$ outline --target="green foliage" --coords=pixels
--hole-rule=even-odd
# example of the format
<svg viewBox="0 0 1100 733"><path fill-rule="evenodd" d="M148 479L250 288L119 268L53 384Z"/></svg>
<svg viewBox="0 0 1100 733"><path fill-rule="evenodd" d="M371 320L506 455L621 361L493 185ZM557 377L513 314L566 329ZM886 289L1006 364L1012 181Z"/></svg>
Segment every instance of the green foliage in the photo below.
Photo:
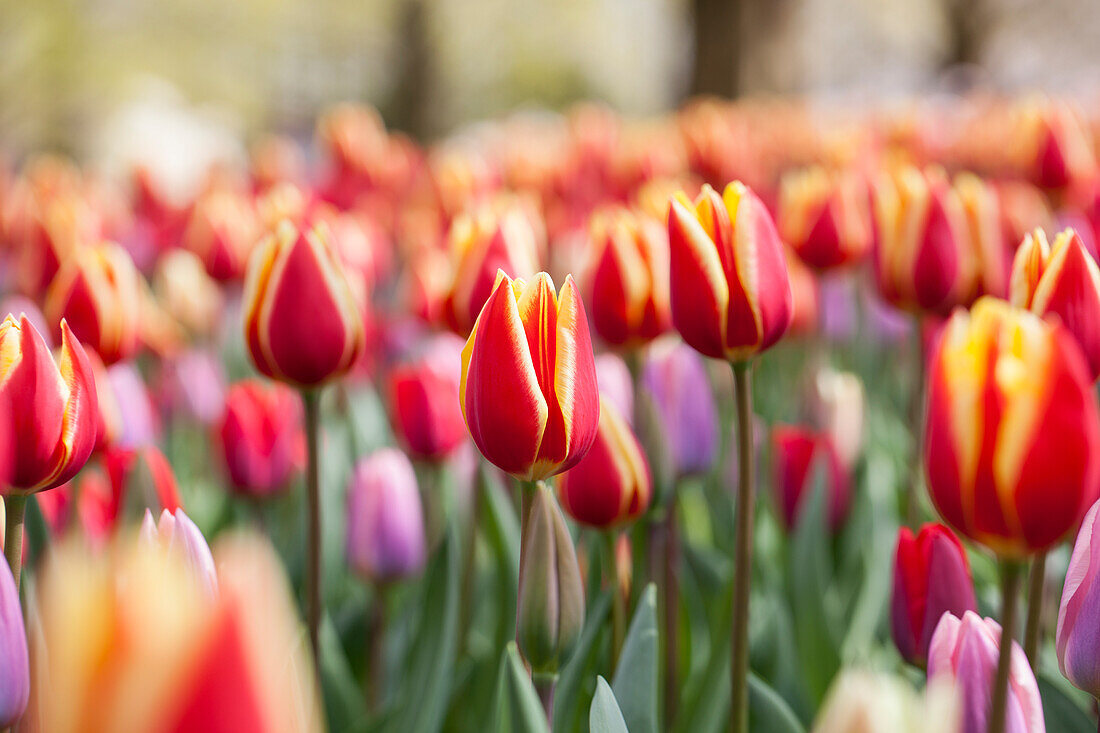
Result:
<svg viewBox="0 0 1100 733"><path fill-rule="evenodd" d="M643 592L630 625L615 673L612 685L616 698L620 703L623 715L631 732L638 733L656 733L659 727L658 712L658 644L656 586L651 583Z"/></svg>
<svg viewBox="0 0 1100 733"><path fill-rule="evenodd" d="M590 711L589 722L591 733L628 733L628 729L613 692L603 677L599 676L597 680L597 687Z"/></svg>

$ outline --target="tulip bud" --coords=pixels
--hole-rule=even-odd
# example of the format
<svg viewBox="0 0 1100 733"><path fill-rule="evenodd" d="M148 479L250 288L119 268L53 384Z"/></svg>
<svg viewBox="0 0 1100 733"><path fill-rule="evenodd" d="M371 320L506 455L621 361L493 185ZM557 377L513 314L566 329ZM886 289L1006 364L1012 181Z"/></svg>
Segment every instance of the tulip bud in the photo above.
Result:
<svg viewBox="0 0 1100 733"><path fill-rule="evenodd" d="M389 375L390 413L394 430L403 445L415 457L430 460L439 460L455 449L467 437L459 398L462 340L450 334L442 334L434 338L428 349L417 360L395 367Z"/></svg>
<svg viewBox="0 0 1100 733"><path fill-rule="evenodd" d="M449 235L449 245L454 261L452 284L443 307L444 316L449 327L463 337L470 333L480 313L496 287L497 271L502 271L511 278L528 278L534 276L538 269L539 245L537 235L526 213L521 208L511 206L498 212L486 206L472 216L461 216L452 223Z"/></svg>
<svg viewBox="0 0 1100 733"><path fill-rule="evenodd" d="M63 264L71 259L78 250L99 240L101 235L102 223L89 204L76 193L66 192L57 194L47 200L32 205L23 235L18 242L17 263L19 285L22 292L32 297L38 297L45 292Z"/></svg>
<svg viewBox="0 0 1100 733"><path fill-rule="evenodd" d="M150 507L175 512L181 504L176 478L171 466L162 452L152 444L136 449L121 449L109 451L104 460L111 486L113 506L111 516L116 520L122 515L126 506L133 505L142 508Z"/></svg>
<svg viewBox="0 0 1100 733"><path fill-rule="evenodd" d="M1090 178L1095 173L1096 165L1086 132L1077 114L1067 105L1056 102L1041 102L1030 104L1024 111L1022 130L1024 138L1020 146L1024 153L1029 177L1037 186L1048 189L1061 189L1077 181Z"/></svg>
<svg viewBox="0 0 1100 733"><path fill-rule="evenodd" d="M673 323L688 344L706 356L734 361L748 359L774 345L788 329L792 315L792 293L782 246L770 215L761 200L744 184L733 182L728 185L722 197L706 185L693 203L681 192L672 200L668 220L670 245L671 303Z"/></svg>
<svg viewBox="0 0 1100 733"><path fill-rule="evenodd" d="M988 728L988 719L1002 630L999 624L989 618L982 619L975 611L966 611L961 618L949 613L943 614L931 638L928 657L928 683L947 684L957 690L962 702L962 733L985 733ZM1042 704L1038 687L1027 658L1019 644L1013 641L1010 659L1006 723L1005 730L1023 733L1045 733Z"/></svg>
<svg viewBox="0 0 1100 733"><path fill-rule="evenodd" d="M821 297L818 279L813 270L800 260L790 248L784 248L792 294L792 304L791 321L787 332L790 337L818 333L821 318L821 307L819 303Z"/></svg>
<svg viewBox="0 0 1100 733"><path fill-rule="evenodd" d="M813 733L960 733L960 700L948 684L931 684L926 688L923 696L917 694L909 684L902 679L883 674L850 669L842 671L832 685L813 726Z"/></svg>
<svg viewBox="0 0 1100 733"><path fill-rule="evenodd" d="M1056 649L1062 674L1074 685L1095 697L1100 697L1100 647L1095 630L1100 619L1100 585L1096 581L1100 566L1100 538L1096 533L1097 520L1100 515L1100 503L1093 505L1084 518L1075 543L1068 567L1060 604L1056 636Z"/></svg>
<svg viewBox="0 0 1100 733"><path fill-rule="evenodd" d="M1013 261L1011 298L1013 305L1028 309L1041 316L1055 315L1078 342L1089 364L1090 375L1094 382L1100 375L1100 270L1093 256L1085 247L1079 235L1070 228L1058 234L1052 247L1047 246L1045 234L1040 229L1026 236Z"/></svg>
<svg viewBox="0 0 1100 733"><path fill-rule="evenodd" d="M921 667L926 663L931 637L941 616L947 611L960 617L967 611L977 611L973 585L965 552L957 537L947 527L937 524L924 524L916 538L908 527L901 527L898 534L891 605L891 626L894 641L903 659Z"/></svg>
<svg viewBox="0 0 1100 733"><path fill-rule="evenodd" d="M648 464L637 439L624 419L615 407L605 399L601 399L599 426L596 438L587 454L571 469L561 474L558 480L558 493L563 508L575 521L598 528L607 528L636 519L648 509L652 493L652 481Z"/></svg>
<svg viewBox="0 0 1100 733"><path fill-rule="evenodd" d="M780 184L777 222L779 231L784 241L792 247L802 261L813 268L826 269L841 266L860 260L870 248L872 237L869 190L866 182L851 174L837 174L815 167L785 175Z"/></svg>
<svg viewBox="0 0 1100 733"><path fill-rule="evenodd" d="M588 278L593 326L601 338L612 346L633 348L648 342L668 329L670 325L668 282L669 259L667 235L657 221L625 209L613 209L593 217L590 229L592 246L589 257Z"/></svg>
<svg viewBox="0 0 1100 733"><path fill-rule="evenodd" d="M813 482L819 466L824 469L826 513L829 529L834 532L842 525L850 510L852 495L849 468L842 463L836 450L827 434L814 432L806 428L791 426L777 426L772 432L773 487L779 516L788 531L794 530L800 520L801 512L814 488Z"/></svg>
<svg viewBox="0 0 1100 733"><path fill-rule="evenodd" d="M643 370L642 385L655 404L676 476L685 476L705 473L710 470L715 460L719 437L718 420L714 397L703 361L695 351L676 339L667 339L656 342L649 350Z"/></svg>
<svg viewBox="0 0 1100 733"><path fill-rule="evenodd" d="M998 197L992 186L973 174L960 174L955 178L954 189L962 205L966 220L969 242L970 258L974 261L973 283L971 297L989 295L1006 298L1008 290L1008 274L1010 263L1006 255L1000 205Z"/></svg>
<svg viewBox="0 0 1100 733"><path fill-rule="evenodd" d="M855 467L863 448L864 407L865 399L863 385L858 376L849 372L841 372L828 368L824 368L815 373L808 402L814 425L828 434L842 464Z"/></svg>
<svg viewBox="0 0 1100 733"><path fill-rule="evenodd" d="M158 263L154 283L156 299L169 315L192 334L201 337L212 337L218 329L223 309L223 297L217 284L207 273L200 259L192 253L185 250L175 249L164 255Z"/></svg>
<svg viewBox="0 0 1100 733"><path fill-rule="evenodd" d="M231 190L220 188L205 193L196 200L182 238L182 247L195 254L203 264L209 276L219 281L238 280L244 273L252 249L261 234L257 214L247 197Z"/></svg>
<svg viewBox="0 0 1100 733"><path fill-rule="evenodd" d="M1073 529L1097 495L1100 472L1100 420L1084 357L1065 328L987 296L979 300L969 313L959 310L949 320L929 361L924 456L929 492L940 515L957 531L1003 556L1017 558L1045 550Z"/></svg>
<svg viewBox="0 0 1100 733"><path fill-rule="evenodd" d="M521 562L517 614L517 642L523 655L535 673L555 673L567 659L583 627L585 612L584 592L574 546L563 517L550 489L541 484L535 488L522 545L524 552Z"/></svg>
<svg viewBox="0 0 1100 733"><path fill-rule="evenodd" d="M96 440L94 451L100 453L115 445L121 437L123 429L123 419L120 406L107 370L94 350L86 353L93 376L96 388L98 407L97 411Z"/></svg>
<svg viewBox="0 0 1100 733"><path fill-rule="evenodd" d="M595 357L595 370L601 398L607 401L615 407L628 424L633 424L634 406L633 380L629 368L620 356L610 353L604 353Z"/></svg>
<svg viewBox="0 0 1100 733"><path fill-rule="evenodd" d="M283 489L304 459L304 435L302 431L300 401L291 390L279 384L250 379L239 382L230 388L225 401L225 412L217 431L221 450L231 487L242 495L259 497L266 496Z"/></svg>
<svg viewBox="0 0 1100 733"><path fill-rule="evenodd" d="M173 513L168 509L162 510L159 521L155 523L151 511L146 509L141 529L141 539L152 547L158 544L170 553L176 553L193 574L205 592L212 596L217 593L217 575L210 549L200 530L181 508L177 507Z"/></svg>
<svg viewBox="0 0 1100 733"><path fill-rule="evenodd" d="M129 357L136 351L139 325L139 275L128 253L116 244L104 244L79 248L74 255L63 263L46 296L45 313L52 324L66 318L75 335L87 346L94 349L108 366Z"/></svg>
<svg viewBox="0 0 1100 733"><path fill-rule="evenodd" d="M24 316L17 320L9 315L0 325L0 394L5 394L11 407L8 418L14 447L14 465L9 489L19 493L30 493L55 487L70 479L86 462L95 444L97 431L98 403L93 373L87 356L65 321L61 322L61 348L56 362L42 338Z"/></svg>
<svg viewBox="0 0 1100 733"><path fill-rule="evenodd" d="M569 469L583 457L595 439L599 417L599 402L592 348L584 308L570 275L558 295L548 274L540 273L530 283L511 279L500 271L493 292L486 303L463 350L460 395L464 418L475 444L489 461L521 480L536 481Z"/></svg>
<svg viewBox="0 0 1100 733"><path fill-rule="evenodd" d="M28 704L30 685L27 639L19 596L11 571L6 562L0 562L0 630L0 727L12 726L21 718Z"/></svg>
<svg viewBox="0 0 1100 733"><path fill-rule="evenodd" d="M246 342L253 362L259 371L270 377L300 387L318 386L348 371L365 349L365 336L362 316L330 242L328 228L322 223L309 231L302 231L285 220L275 233L265 238L250 258L244 298Z"/></svg>
<svg viewBox="0 0 1100 733"><path fill-rule="evenodd" d="M424 566L426 550L423 512L415 474L410 463L403 453L393 448L382 448L359 462L348 486L348 510L346 556L351 569L365 580L376 583L390 582L418 574Z"/></svg>

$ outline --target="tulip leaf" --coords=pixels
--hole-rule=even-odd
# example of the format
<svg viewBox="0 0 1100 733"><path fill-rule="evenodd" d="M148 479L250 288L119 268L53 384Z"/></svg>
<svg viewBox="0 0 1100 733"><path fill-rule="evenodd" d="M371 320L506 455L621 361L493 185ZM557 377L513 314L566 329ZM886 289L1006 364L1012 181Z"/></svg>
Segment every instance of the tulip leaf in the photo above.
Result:
<svg viewBox="0 0 1100 733"><path fill-rule="evenodd" d="M1089 715L1061 689L1047 678L1045 674L1040 673L1037 681L1042 701L1046 730L1061 733L1092 733L1096 728Z"/></svg>
<svg viewBox="0 0 1100 733"><path fill-rule="evenodd" d="M785 700L771 687L755 675L750 672L748 679L749 717L749 730L755 733L804 733L805 729Z"/></svg>
<svg viewBox="0 0 1100 733"><path fill-rule="evenodd" d="M613 680L612 686L629 729L633 733L655 733L658 729L658 640L656 586L650 583L641 594L618 663Z"/></svg>
<svg viewBox="0 0 1100 733"><path fill-rule="evenodd" d="M422 581L423 596L417 604L421 610L419 624L413 635L401 680L402 684L395 698L395 709L401 712L394 715L387 729L401 733L438 731L442 726L454 677L454 666L457 648L460 569L457 535L451 524Z"/></svg>
<svg viewBox="0 0 1100 733"><path fill-rule="evenodd" d="M589 713L589 723L591 733L629 733L622 713L611 689L603 676L598 676L596 691Z"/></svg>
<svg viewBox="0 0 1100 733"><path fill-rule="evenodd" d="M350 730L361 724L366 717L366 710L361 690L355 681L353 673L340 642L338 634L330 616L325 613L319 631L320 657L323 702L330 730Z"/></svg>
<svg viewBox="0 0 1100 733"><path fill-rule="evenodd" d="M515 642L509 642L503 655L498 681L495 725L490 729L502 733L549 733L545 715L535 689L519 655Z"/></svg>
<svg viewBox="0 0 1100 733"><path fill-rule="evenodd" d="M499 481L489 474L492 469L483 463L479 470L479 488L482 492L483 509L481 517L483 533L493 551L498 566L497 577L499 621L493 650L500 649L515 633L515 607L518 584L520 532L519 523L510 501Z"/></svg>
<svg viewBox="0 0 1100 733"><path fill-rule="evenodd" d="M588 606L585 626L567 662L562 669L555 691L553 720L555 731L572 731L580 729L582 724L584 707L581 703L582 686L585 681L591 679L591 672L600 655L601 647L597 642L601 637L601 632L605 629L611 601L610 591L604 591Z"/></svg>

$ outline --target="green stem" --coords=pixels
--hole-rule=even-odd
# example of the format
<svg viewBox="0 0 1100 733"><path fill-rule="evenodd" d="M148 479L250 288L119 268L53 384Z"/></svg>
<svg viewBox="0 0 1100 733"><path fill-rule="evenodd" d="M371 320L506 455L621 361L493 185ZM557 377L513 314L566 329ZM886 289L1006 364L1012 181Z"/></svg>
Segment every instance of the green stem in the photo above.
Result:
<svg viewBox="0 0 1100 733"><path fill-rule="evenodd" d="M1043 603L1045 580L1045 572L1047 553L1043 552L1034 558L1030 571L1028 601L1028 612L1025 631L1024 651L1031 665L1034 674L1038 674L1039 659L1038 655L1041 639Z"/></svg>
<svg viewBox="0 0 1100 733"><path fill-rule="evenodd" d="M463 565L460 595L460 606L459 641L460 651L465 652L472 609L476 563L477 533L480 522L480 517L486 467L483 462L479 462L472 491L467 530L464 543Z"/></svg>
<svg viewBox="0 0 1100 733"><path fill-rule="evenodd" d="M547 719L548 729L553 730L553 705L554 691L557 679L557 674L535 674L533 678L533 683L541 703Z"/></svg>
<svg viewBox="0 0 1100 733"><path fill-rule="evenodd" d="M1022 565L1014 560L1002 560L1002 588L1003 594L1002 617L1002 629L998 662L994 682L988 729L989 733L1004 733L1005 727L1010 663L1017 612L1019 589Z"/></svg>
<svg viewBox="0 0 1100 733"><path fill-rule="evenodd" d="M608 530L603 533L605 544L605 551L607 558L605 564L605 582L612 593L612 631L611 664L610 669L613 674L617 666L624 639L626 618L626 601L619 587L618 578L619 571L616 548L616 544L619 534L618 530Z"/></svg>
<svg viewBox="0 0 1100 733"><path fill-rule="evenodd" d="M376 713L380 711L385 677L384 643L385 637L387 589L383 584L375 585L375 596L370 612L367 625L368 665L366 677L366 698L369 712Z"/></svg>
<svg viewBox="0 0 1100 733"><path fill-rule="evenodd" d="M5 540L4 553L12 573L17 591L20 585L23 540L24 518L27 499L26 495L12 494L4 498L6 513Z"/></svg>
<svg viewBox="0 0 1100 733"><path fill-rule="evenodd" d="M319 390L302 390L302 396L305 412L308 461L306 478L308 531L307 540L307 621L315 672L320 680L320 667L319 628L321 612L321 529L319 432L320 434L319 403Z"/></svg>
<svg viewBox="0 0 1100 733"><path fill-rule="evenodd" d="M534 492L538 489L538 483L527 481L519 481L520 500L521 504L520 517L521 523L520 546L519 584L516 589L516 609L515 638L518 647L520 647L518 635L519 609L519 586L522 586L524 570L526 561L527 528L532 505ZM519 652L522 658L522 651Z"/></svg>
<svg viewBox="0 0 1100 733"><path fill-rule="evenodd" d="M731 639L731 703L730 730L734 733L747 732L748 712L747 689L748 657L748 630L752 551L752 536L755 493L751 377L751 362L733 363L737 412L739 479L737 499L735 562L734 572L733 625Z"/></svg>
<svg viewBox="0 0 1100 733"><path fill-rule="evenodd" d="M666 729L671 730L676 717L679 698L678 669L679 594L678 573L680 548L677 518L677 499L679 494L678 487L674 487L672 495L669 500L661 534L664 543L663 588L665 653L665 715Z"/></svg>
<svg viewBox="0 0 1100 733"><path fill-rule="evenodd" d="M916 317L914 321L915 338L913 347L916 357L914 368L915 379L910 393L909 422L912 431L913 445L913 455L909 480L905 488L905 514L907 526L915 529L919 521L919 512L918 489L921 479L922 462L921 453L923 418L923 401L925 358L920 318Z"/></svg>

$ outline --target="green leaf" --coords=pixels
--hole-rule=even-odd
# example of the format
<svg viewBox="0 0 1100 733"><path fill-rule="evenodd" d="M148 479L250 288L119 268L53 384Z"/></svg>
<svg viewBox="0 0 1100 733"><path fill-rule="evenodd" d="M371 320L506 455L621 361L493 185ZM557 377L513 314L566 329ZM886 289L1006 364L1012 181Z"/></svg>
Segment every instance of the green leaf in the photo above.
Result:
<svg viewBox="0 0 1100 733"><path fill-rule="evenodd" d="M486 473L490 469L483 464L479 471L483 502L482 529L498 565L497 575L500 613L496 643L492 650L499 649L515 635L515 607L518 584L520 534L519 523L510 500L500 483Z"/></svg>
<svg viewBox="0 0 1100 733"><path fill-rule="evenodd" d="M395 714L386 729L400 733L427 733L440 730L451 691L456 653L460 574L456 534L451 524L422 582L424 594L419 604L422 614L400 679L403 683L395 699Z"/></svg>
<svg viewBox="0 0 1100 733"><path fill-rule="evenodd" d="M610 687L602 676L598 676L596 691L590 710L589 721L591 733L629 733L621 711Z"/></svg>
<svg viewBox="0 0 1100 733"><path fill-rule="evenodd" d="M773 689L751 672L748 677L749 721L749 730L755 733L805 733L805 729L784 699Z"/></svg>
<svg viewBox="0 0 1100 733"><path fill-rule="evenodd" d="M509 642L503 655L498 683L495 724L491 729L500 733L549 733L544 711L530 678L519 656L518 650L514 642Z"/></svg>
<svg viewBox="0 0 1100 733"><path fill-rule="evenodd" d="M730 627L732 616L732 595L733 583L731 578L720 597L716 599L714 604L717 610L710 655L704 672L698 677L698 684L685 686L674 729L686 733L695 733L701 731L718 731L727 722L730 691Z"/></svg>
<svg viewBox="0 0 1100 733"><path fill-rule="evenodd" d="M350 730L362 723L367 715L362 692L355 680L354 675L342 648L338 635L330 616L326 613L322 619L319 634L322 688L324 707L330 730Z"/></svg>
<svg viewBox="0 0 1100 733"><path fill-rule="evenodd" d="M638 603L627 635L613 680L613 689L631 733L655 733L658 729L658 645L656 586L651 582L643 592Z"/></svg>
<svg viewBox="0 0 1100 733"><path fill-rule="evenodd" d="M555 731L574 731L580 729L583 720L582 685L591 678L591 671L595 665L602 646L597 643L605 629L611 601L610 591L603 591L588 608L585 627L568 661L562 669L555 691L553 725Z"/></svg>
<svg viewBox="0 0 1100 733"><path fill-rule="evenodd" d="M1089 715L1057 686L1048 679L1045 674L1041 673L1037 681L1043 705L1043 712L1047 731L1062 733L1092 733L1096 730L1096 726Z"/></svg>

